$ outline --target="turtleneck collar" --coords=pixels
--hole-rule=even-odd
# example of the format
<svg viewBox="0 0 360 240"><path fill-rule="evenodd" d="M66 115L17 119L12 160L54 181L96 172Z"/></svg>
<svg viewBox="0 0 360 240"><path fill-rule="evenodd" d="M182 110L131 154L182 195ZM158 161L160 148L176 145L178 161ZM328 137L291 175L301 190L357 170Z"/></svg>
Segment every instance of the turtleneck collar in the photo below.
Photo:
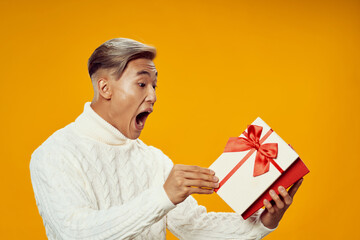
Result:
<svg viewBox="0 0 360 240"><path fill-rule="evenodd" d="M106 121L101 117L92 109L90 105L92 103L88 102L85 104L83 113L76 119L74 125L76 129L82 134L86 135L86 136L101 142L111 145L121 145L131 142L129 141L134 141L124 136L121 132Z"/></svg>

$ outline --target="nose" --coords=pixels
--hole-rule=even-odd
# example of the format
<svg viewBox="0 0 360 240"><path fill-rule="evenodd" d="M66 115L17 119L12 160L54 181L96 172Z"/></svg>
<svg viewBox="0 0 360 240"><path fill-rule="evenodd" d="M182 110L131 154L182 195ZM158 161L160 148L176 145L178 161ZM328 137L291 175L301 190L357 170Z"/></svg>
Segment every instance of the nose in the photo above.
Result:
<svg viewBox="0 0 360 240"><path fill-rule="evenodd" d="M146 101L152 104L154 104L156 101L157 100L156 93L155 89L151 86L150 85L147 92Z"/></svg>

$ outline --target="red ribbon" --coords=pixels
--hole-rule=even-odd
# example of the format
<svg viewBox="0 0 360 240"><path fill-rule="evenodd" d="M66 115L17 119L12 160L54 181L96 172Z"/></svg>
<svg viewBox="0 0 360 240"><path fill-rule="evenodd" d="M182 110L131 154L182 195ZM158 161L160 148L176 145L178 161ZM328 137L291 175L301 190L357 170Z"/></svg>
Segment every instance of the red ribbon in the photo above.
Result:
<svg viewBox="0 0 360 240"><path fill-rule="evenodd" d="M229 173L219 184L219 188L214 191L216 191L231 177L250 156L256 151L257 151L255 159L254 169L253 176L255 177L263 174L269 171L270 162L282 173L284 172L281 168L273 159L277 157L278 149L278 143L270 143L262 144L271 134L274 131L271 129L266 133L262 139L260 139L263 127L255 125L249 125L247 131L242 133L245 137L230 137L226 145L224 152L234 152L245 151L250 150L245 156Z"/></svg>

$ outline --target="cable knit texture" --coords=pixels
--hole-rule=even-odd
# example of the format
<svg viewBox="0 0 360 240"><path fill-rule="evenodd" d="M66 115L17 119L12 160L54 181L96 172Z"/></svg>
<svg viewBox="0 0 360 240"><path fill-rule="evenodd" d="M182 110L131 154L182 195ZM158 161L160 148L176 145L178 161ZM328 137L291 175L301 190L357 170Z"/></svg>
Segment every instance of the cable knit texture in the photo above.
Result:
<svg viewBox="0 0 360 240"><path fill-rule="evenodd" d="M74 122L56 132L45 141L32 155L30 166L31 177L37 205L49 239L166 239L166 227L180 239L260 239L272 231L263 226L259 218L261 210L245 221L237 213L207 213L205 207L199 206L194 198L190 196L183 202L175 206L169 199L163 187L165 181L173 165L170 159L158 149L145 145L140 139L132 140L127 138L93 111L89 103L85 103L84 111Z"/></svg>

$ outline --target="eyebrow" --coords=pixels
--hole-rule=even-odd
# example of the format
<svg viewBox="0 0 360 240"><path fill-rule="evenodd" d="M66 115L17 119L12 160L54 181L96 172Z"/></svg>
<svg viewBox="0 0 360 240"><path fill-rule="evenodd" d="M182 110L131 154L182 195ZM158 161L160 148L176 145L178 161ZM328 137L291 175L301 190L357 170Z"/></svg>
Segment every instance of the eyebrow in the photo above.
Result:
<svg viewBox="0 0 360 240"><path fill-rule="evenodd" d="M142 75L146 75L151 76L149 72L145 70L140 70L142 71L138 71L136 75L139 75L137 76ZM156 72L155 74L156 78L158 76L158 72Z"/></svg>

